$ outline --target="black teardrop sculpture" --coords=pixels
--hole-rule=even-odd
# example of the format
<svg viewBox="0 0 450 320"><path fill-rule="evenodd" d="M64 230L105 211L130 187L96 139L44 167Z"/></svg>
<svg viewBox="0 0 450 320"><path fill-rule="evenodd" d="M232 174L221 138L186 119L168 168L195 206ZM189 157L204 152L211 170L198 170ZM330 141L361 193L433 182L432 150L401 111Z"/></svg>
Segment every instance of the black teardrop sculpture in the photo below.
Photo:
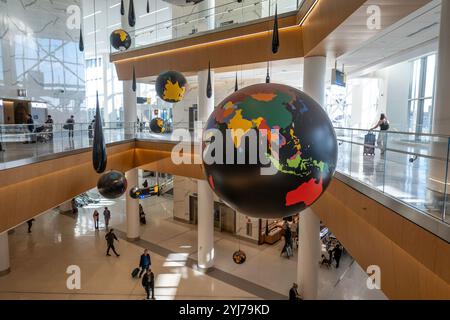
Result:
<svg viewBox="0 0 450 320"><path fill-rule="evenodd" d="M120 12L122 16L125 15L124 1L122 0L121 1Z"/></svg>
<svg viewBox="0 0 450 320"><path fill-rule="evenodd" d="M146 12L149 13L150 13L150 9L149 0L147 0Z"/></svg>
<svg viewBox="0 0 450 320"><path fill-rule="evenodd" d="M238 80L237 73L236 71L235 84L235 92L239 90L238 87Z"/></svg>
<svg viewBox="0 0 450 320"><path fill-rule="evenodd" d="M267 70L266 79L266 83L270 83L270 79L269 68L269 61L267 64Z"/></svg>
<svg viewBox="0 0 450 320"><path fill-rule="evenodd" d="M84 43L82 31L82 30L80 25L80 32L79 45L79 49L82 53L84 50Z"/></svg>
<svg viewBox="0 0 450 320"><path fill-rule="evenodd" d="M212 91L211 76L210 61L208 64L208 75L207 84L207 88L206 92L207 98L211 98L212 96Z"/></svg>
<svg viewBox="0 0 450 320"><path fill-rule="evenodd" d="M136 91L137 85L136 81L135 68L133 65L132 81L132 89L135 93Z"/></svg>
<svg viewBox="0 0 450 320"><path fill-rule="evenodd" d="M134 7L134 1L132 0L130 0L129 7L128 18L128 22L130 27L134 27L136 23L136 19Z"/></svg>
<svg viewBox="0 0 450 320"><path fill-rule="evenodd" d="M98 91L97 90L96 105L96 113L94 127L94 134L93 145L92 158L94 170L98 173L102 173L105 171L107 163L107 158L105 141L103 132L101 115L100 111L98 95Z"/></svg>
<svg viewBox="0 0 450 320"><path fill-rule="evenodd" d="M272 50L273 54L276 54L278 51L280 45L279 38L278 22L277 11L277 7L276 5L275 12L274 21L272 39Z"/></svg>

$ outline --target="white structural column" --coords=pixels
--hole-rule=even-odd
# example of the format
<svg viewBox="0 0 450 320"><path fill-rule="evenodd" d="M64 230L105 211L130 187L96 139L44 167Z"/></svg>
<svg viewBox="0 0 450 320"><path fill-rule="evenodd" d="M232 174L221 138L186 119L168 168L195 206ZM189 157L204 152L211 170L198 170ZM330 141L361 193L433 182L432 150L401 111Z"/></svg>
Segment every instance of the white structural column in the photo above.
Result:
<svg viewBox="0 0 450 320"><path fill-rule="evenodd" d="M297 278L299 286L299 292L305 300L312 300L317 299L318 287L318 273L320 254L320 220L310 207L309 208L300 213L299 230L298 269L297 272ZM325 92L325 81L326 57L308 57L304 59L304 91L313 98L321 105L324 106Z"/></svg>
<svg viewBox="0 0 450 320"><path fill-rule="evenodd" d="M127 238L130 240L138 240L140 236L139 206L139 200L131 198L129 192L132 188L138 185L138 169L134 169L127 172L126 175L128 186L126 193L126 207L127 229Z"/></svg>
<svg viewBox="0 0 450 320"><path fill-rule="evenodd" d="M437 74L435 100L435 104L433 114L433 134L450 135L450 92L449 88L450 78L450 1L442 1L438 57L437 68ZM445 193L445 185L447 182L447 193L450 194L450 186L449 181L444 182L446 173L445 162L441 161L431 160L430 165L429 188L441 193ZM447 142L442 140L438 143L432 143L432 155L445 158L447 155Z"/></svg>
<svg viewBox="0 0 450 320"><path fill-rule="evenodd" d="M132 89L132 80L122 81L123 87L123 108L124 112L125 132L126 136L131 138L134 133L134 129L132 123L136 123L137 119L137 98L136 93ZM133 40L132 43L131 48L135 46L134 35L134 27L130 27L128 23L128 18L129 0L125 0L124 3L125 11L125 15L121 17L122 29L126 30L129 33ZM135 2L135 12L136 10L136 0ZM121 10L118 7L117 10ZM132 70L130 70L131 75Z"/></svg>
<svg viewBox="0 0 450 320"><path fill-rule="evenodd" d="M8 232L2 232L4 233L0 233L0 276L7 275L10 271L10 260L9 249Z"/></svg>
<svg viewBox="0 0 450 320"><path fill-rule="evenodd" d="M197 188L198 192L198 265L200 269L206 271L214 265L214 200L213 193L208 183L208 182L199 179ZM211 70L211 81L213 89L213 95L208 99L206 95L207 86L208 70L203 70L198 73L198 120L202 122L203 126L214 109L214 72Z"/></svg>

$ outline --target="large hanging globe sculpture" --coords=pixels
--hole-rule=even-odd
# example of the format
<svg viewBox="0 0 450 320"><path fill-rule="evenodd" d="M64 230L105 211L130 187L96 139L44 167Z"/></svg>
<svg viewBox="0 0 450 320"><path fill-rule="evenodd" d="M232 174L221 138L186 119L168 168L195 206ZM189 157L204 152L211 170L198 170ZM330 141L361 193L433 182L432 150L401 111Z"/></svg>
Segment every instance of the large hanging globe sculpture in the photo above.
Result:
<svg viewBox="0 0 450 320"><path fill-rule="evenodd" d="M327 188L335 171L337 159L337 144L335 132L327 115L318 103L306 94L294 88L278 84L256 84L242 89L230 95L217 107L208 120L204 131L203 155L204 169L208 182L216 194L231 207L243 214L258 218L278 218L287 217L298 213L314 203Z"/></svg>
<svg viewBox="0 0 450 320"><path fill-rule="evenodd" d="M104 197L108 199L115 199L121 196L126 192L127 186L127 181L124 174L121 172L112 170L108 172L103 174L98 181L97 186L99 193Z"/></svg>
<svg viewBox="0 0 450 320"><path fill-rule="evenodd" d="M129 49L131 45L131 41L132 41L130 36L125 30L121 29L117 29L112 32L110 36L110 40L111 46L117 50L123 51Z"/></svg>
<svg viewBox="0 0 450 320"><path fill-rule="evenodd" d="M180 102L183 98L186 90L186 86L187 82L185 77L180 73L176 71L168 71L162 73L157 77L155 86L157 94L161 99L167 102L174 103Z"/></svg>
<svg viewBox="0 0 450 320"><path fill-rule="evenodd" d="M164 133L166 129L164 120L160 118L155 118L150 121L150 130L154 133Z"/></svg>

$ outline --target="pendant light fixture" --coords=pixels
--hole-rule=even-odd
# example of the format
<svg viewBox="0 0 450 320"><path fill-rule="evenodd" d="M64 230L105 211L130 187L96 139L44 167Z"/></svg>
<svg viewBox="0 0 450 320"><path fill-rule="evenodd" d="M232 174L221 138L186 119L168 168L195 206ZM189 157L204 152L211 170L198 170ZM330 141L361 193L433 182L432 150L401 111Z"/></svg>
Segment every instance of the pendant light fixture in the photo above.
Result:
<svg viewBox="0 0 450 320"><path fill-rule="evenodd" d="M106 170L107 160L106 146L103 132L102 121L100 110L98 92L98 77L96 80L96 113L94 125L94 136L92 154L92 161L94 169L97 173L102 173ZM94 32L94 46L95 62L96 70L98 66L97 43L96 32ZM96 19L96 15L94 14L94 30L97 30ZM94 0L94 13L96 12L96 0Z"/></svg>
<svg viewBox="0 0 450 320"><path fill-rule="evenodd" d="M84 43L82 31L81 24L80 26L80 31L79 44L79 48L80 52L83 52L84 50Z"/></svg>
<svg viewBox="0 0 450 320"><path fill-rule="evenodd" d="M206 94L208 99L212 97L212 89L211 78L211 74L210 61L208 64L208 72L207 87Z"/></svg>
<svg viewBox="0 0 450 320"><path fill-rule="evenodd" d="M276 4L275 12L273 29L272 38L272 53L275 54L277 53L280 45L279 38L278 22L277 11L277 6Z"/></svg>
<svg viewBox="0 0 450 320"><path fill-rule="evenodd" d="M146 10L147 14L150 13L150 7L149 0L147 0Z"/></svg>
<svg viewBox="0 0 450 320"><path fill-rule="evenodd" d="M238 78L237 73L236 71L235 82L235 92L239 90L238 87Z"/></svg>
<svg viewBox="0 0 450 320"><path fill-rule="evenodd" d="M124 0L121 0L120 12L123 17L125 15Z"/></svg>
<svg viewBox="0 0 450 320"><path fill-rule="evenodd" d="M94 134L93 147L92 158L94 170L98 173L102 173L105 171L107 163L107 158L105 141L103 132L101 116L99 104L98 91L96 93L96 113L94 127Z"/></svg>
<svg viewBox="0 0 450 320"><path fill-rule="evenodd" d="M132 0L130 0L129 5L128 18L128 22L130 27L134 27L136 23L136 18L134 6L134 1Z"/></svg>
<svg viewBox="0 0 450 320"><path fill-rule="evenodd" d="M132 89L135 93L136 91L137 86L136 79L135 68L133 64L132 79Z"/></svg>
<svg viewBox="0 0 450 320"><path fill-rule="evenodd" d="M266 83L270 83L270 79L269 66L269 62L267 62L267 70L266 79Z"/></svg>

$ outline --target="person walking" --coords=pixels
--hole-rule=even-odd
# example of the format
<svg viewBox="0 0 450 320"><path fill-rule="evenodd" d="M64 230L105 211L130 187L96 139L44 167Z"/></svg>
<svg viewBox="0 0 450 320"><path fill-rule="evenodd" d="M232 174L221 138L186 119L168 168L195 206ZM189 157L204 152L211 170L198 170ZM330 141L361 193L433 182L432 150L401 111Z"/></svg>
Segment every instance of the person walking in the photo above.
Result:
<svg viewBox="0 0 450 320"><path fill-rule="evenodd" d="M48 129L50 133L49 134L49 139L52 140L53 140L53 128L54 120L53 120L51 115L48 115L47 117L47 121L46 119L45 124Z"/></svg>
<svg viewBox="0 0 450 320"><path fill-rule="evenodd" d="M282 255L285 251L287 255L288 260L292 254L292 234L290 229L289 224L286 220L285 222L284 227L284 235L285 243L282 250L280 255Z"/></svg>
<svg viewBox="0 0 450 320"><path fill-rule="evenodd" d="M387 130L388 132L390 126L387 118L385 114L381 112L380 119L376 125L368 131L373 131L379 127L380 129L379 136L378 134L377 144L381 151L382 156L385 153L387 140Z"/></svg>
<svg viewBox="0 0 450 320"><path fill-rule="evenodd" d="M36 143L35 135L33 133L35 128L34 121L31 114L28 114L28 117L26 122L27 124L27 128L30 133L29 136L29 140L31 141L26 141L25 144L30 143Z"/></svg>
<svg viewBox="0 0 450 320"><path fill-rule="evenodd" d="M111 248L117 257L118 257L121 255L117 253L114 246L114 240L119 241L115 234L112 232L115 230L111 229L105 236L105 238L107 242L107 249L106 256L112 256L109 254L110 250Z"/></svg>
<svg viewBox="0 0 450 320"><path fill-rule="evenodd" d="M339 264L342 254L342 249L340 245L338 244L333 251L333 256L336 262L336 268L339 268Z"/></svg>
<svg viewBox="0 0 450 320"><path fill-rule="evenodd" d="M140 222L143 226L144 225L146 224L146 220L145 213L141 204L139 204L139 212Z"/></svg>
<svg viewBox="0 0 450 320"><path fill-rule="evenodd" d="M35 220L36 219L31 219L27 221L28 229L28 233L29 233L33 232L31 231L33 223Z"/></svg>
<svg viewBox="0 0 450 320"><path fill-rule="evenodd" d="M108 208L109 207L105 207L104 211L103 212L105 224L105 229L108 230L109 228L109 222L111 217L111 213Z"/></svg>
<svg viewBox="0 0 450 320"><path fill-rule="evenodd" d="M66 123L66 127L69 131L69 138L73 139L74 135L74 126L75 122L74 117L72 114L69 119L67 119Z"/></svg>
<svg viewBox="0 0 450 320"><path fill-rule="evenodd" d="M154 291L154 275L151 269L148 269L147 271L142 278L142 285L144 288L146 292L146 300L150 300L150 289L152 293L152 300L155 300Z"/></svg>
<svg viewBox="0 0 450 320"><path fill-rule="evenodd" d="M96 210L94 210L93 216L95 229L98 230L99 228L99 212Z"/></svg>
<svg viewBox="0 0 450 320"><path fill-rule="evenodd" d="M144 271L148 271L148 270L151 266L151 258L149 252L148 254L148 249L145 249L143 254L141 255L140 260L139 266L141 269L140 273L139 274L139 278L141 278L141 277L144 272Z"/></svg>

